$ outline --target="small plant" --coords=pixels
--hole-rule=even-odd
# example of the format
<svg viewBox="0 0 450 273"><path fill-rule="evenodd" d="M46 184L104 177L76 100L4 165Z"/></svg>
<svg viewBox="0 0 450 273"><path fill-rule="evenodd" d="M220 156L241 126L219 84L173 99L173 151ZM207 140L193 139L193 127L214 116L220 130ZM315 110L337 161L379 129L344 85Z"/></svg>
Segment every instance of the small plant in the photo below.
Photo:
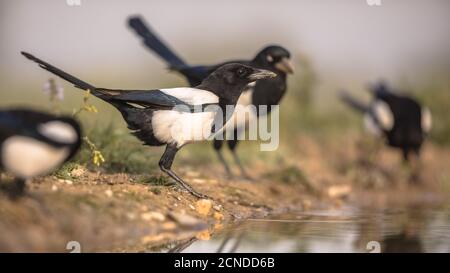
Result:
<svg viewBox="0 0 450 273"><path fill-rule="evenodd" d="M90 150L92 163L98 167L99 166L103 163L105 162L105 160L101 152L94 143L90 140L88 136L84 136L83 139L89 149ZM91 94L90 90L87 90L84 95L83 98L83 102L80 108L76 109L72 112L74 117L78 115L84 111L92 113L98 113L98 112L97 108L93 105L89 103L90 94Z"/></svg>
<svg viewBox="0 0 450 273"><path fill-rule="evenodd" d="M72 115L75 117L79 114L84 111L94 113L98 113L98 112L97 108L93 105L89 103L89 100L91 92L90 90L86 90L84 95L83 98L83 103L80 108L74 110Z"/></svg>
<svg viewBox="0 0 450 273"><path fill-rule="evenodd" d="M88 145L89 151L90 149L91 155L92 163L98 167L99 166L103 163L105 162L105 160L100 150L98 150L95 144L86 136L83 137L84 142Z"/></svg>
<svg viewBox="0 0 450 273"><path fill-rule="evenodd" d="M73 178L71 174L75 169L80 168L80 165L76 163L72 162L68 162L62 166L53 173L53 177L54 176L59 179L65 179L63 180L69 179L73 179Z"/></svg>

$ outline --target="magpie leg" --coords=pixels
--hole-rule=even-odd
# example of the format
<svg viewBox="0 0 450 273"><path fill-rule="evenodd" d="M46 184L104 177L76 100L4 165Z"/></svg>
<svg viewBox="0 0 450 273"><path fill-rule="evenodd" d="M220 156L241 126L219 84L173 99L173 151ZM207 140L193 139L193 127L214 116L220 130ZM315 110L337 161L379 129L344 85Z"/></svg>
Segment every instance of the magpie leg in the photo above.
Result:
<svg viewBox="0 0 450 273"><path fill-rule="evenodd" d="M405 164L409 164L410 158L410 152L408 148L403 148L402 151L403 160Z"/></svg>
<svg viewBox="0 0 450 273"><path fill-rule="evenodd" d="M234 161L239 168L240 170L241 176L247 179L252 180L253 180L247 173L239 158L238 154L237 156L236 148L238 141L236 135L237 135L237 131L235 129L235 138L231 140L227 140L227 143L233 156Z"/></svg>
<svg viewBox="0 0 450 273"><path fill-rule="evenodd" d="M421 175L422 164L419 150L414 150L411 157L411 167L410 182L411 184L415 184L417 185L423 183Z"/></svg>
<svg viewBox="0 0 450 273"><path fill-rule="evenodd" d="M160 169L168 175L173 179L181 186L194 196L198 198L201 198L210 199L209 197L196 191L187 183L182 179L174 172L171 169L172 164L176 154L177 153L179 149L174 145L170 144L168 144L159 162Z"/></svg>
<svg viewBox="0 0 450 273"><path fill-rule="evenodd" d="M23 196L25 192L26 184L26 180L21 178L15 178L15 180L10 189L8 193L11 199L13 199L13 200Z"/></svg>
<svg viewBox="0 0 450 273"><path fill-rule="evenodd" d="M233 175L228 164L223 156L221 148L222 148L223 140L214 139L214 144L213 142L214 148L220 161L224 167L226 174L230 179L231 177L232 179Z"/></svg>

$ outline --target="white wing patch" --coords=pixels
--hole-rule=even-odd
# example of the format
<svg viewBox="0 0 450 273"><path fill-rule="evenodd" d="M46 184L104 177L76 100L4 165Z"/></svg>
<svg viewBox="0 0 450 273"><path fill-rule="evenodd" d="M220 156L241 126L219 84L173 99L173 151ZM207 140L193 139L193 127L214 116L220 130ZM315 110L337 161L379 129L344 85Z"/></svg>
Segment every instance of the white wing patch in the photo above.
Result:
<svg viewBox="0 0 450 273"><path fill-rule="evenodd" d="M195 105L210 103L218 103L218 96L209 91L193 88L182 87L180 88L160 89L163 93L177 98L188 104Z"/></svg>
<svg viewBox="0 0 450 273"><path fill-rule="evenodd" d="M422 109L421 116L421 126L423 131L427 133L431 131L432 125L432 117L431 112L427 107L423 107Z"/></svg>
<svg viewBox="0 0 450 273"><path fill-rule="evenodd" d="M41 175L47 174L64 162L70 152L69 148L56 148L42 142L40 142L32 138L21 136L14 136L7 139L3 142L1 155L3 164L6 171L8 171L21 178L26 179Z"/></svg>
<svg viewBox="0 0 450 273"><path fill-rule="evenodd" d="M212 126L216 112L209 111L194 113L172 110L160 110L153 113L152 120L153 131L156 138L163 143L176 143L178 147L190 142L205 140L210 135ZM219 99L216 95L209 91L193 88L173 88L169 89L160 89L164 93L175 97L183 101L188 104L194 105L198 105L210 103L218 103Z"/></svg>
<svg viewBox="0 0 450 273"><path fill-rule="evenodd" d="M78 136L76 130L69 124L55 120L57 121L52 121L41 124L36 129L43 135L49 138L58 142L65 143L69 144L74 143L78 140Z"/></svg>
<svg viewBox="0 0 450 273"><path fill-rule="evenodd" d="M390 108L385 102L378 100L377 99L372 106L373 113L381 128L382 129L388 131L392 129L394 125L394 118L392 112Z"/></svg>

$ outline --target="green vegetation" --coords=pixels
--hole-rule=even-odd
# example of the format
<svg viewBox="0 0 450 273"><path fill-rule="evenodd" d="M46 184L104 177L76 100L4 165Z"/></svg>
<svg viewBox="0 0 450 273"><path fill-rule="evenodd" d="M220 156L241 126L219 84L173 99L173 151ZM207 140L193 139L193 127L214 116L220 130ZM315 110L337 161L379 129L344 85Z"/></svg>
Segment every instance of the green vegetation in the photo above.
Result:
<svg viewBox="0 0 450 273"><path fill-rule="evenodd" d="M72 171L80 167L80 165L73 161L72 161L65 164L60 168L53 173L54 176L59 179L73 179L72 174L71 176Z"/></svg>

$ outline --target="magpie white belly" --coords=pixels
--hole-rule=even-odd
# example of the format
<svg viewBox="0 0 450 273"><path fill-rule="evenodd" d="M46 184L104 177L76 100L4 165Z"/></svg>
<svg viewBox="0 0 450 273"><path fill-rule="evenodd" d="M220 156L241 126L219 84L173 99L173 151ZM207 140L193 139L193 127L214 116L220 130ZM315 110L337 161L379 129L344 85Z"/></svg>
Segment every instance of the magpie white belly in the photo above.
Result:
<svg viewBox="0 0 450 273"><path fill-rule="evenodd" d="M68 147L56 148L45 143L35 140L35 139L22 136L14 136L7 139L3 142L1 158L5 170L12 173L18 177L25 179L49 173L65 161L71 151Z"/></svg>
<svg viewBox="0 0 450 273"><path fill-rule="evenodd" d="M205 112L193 113L181 112L170 110L162 110L158 111L155 111L152 117L152 123L154 136L162 143L176 144L178 148L187 143L206 140L211 135L211 130L215 115L215 112Z"/></svg>
<svg viewBox="0 0 450 273"><path fill-rule="evenodd" d="M227 133L231 133L235 130L239 130L237 131L240 132L248 128L250 123L256 121L256 106L252 104L252 98L254 89L254 84L249 84L247 89L240 96L234 111L232 118L230 118L229 122L225 125L225 129Z"/></svg>

